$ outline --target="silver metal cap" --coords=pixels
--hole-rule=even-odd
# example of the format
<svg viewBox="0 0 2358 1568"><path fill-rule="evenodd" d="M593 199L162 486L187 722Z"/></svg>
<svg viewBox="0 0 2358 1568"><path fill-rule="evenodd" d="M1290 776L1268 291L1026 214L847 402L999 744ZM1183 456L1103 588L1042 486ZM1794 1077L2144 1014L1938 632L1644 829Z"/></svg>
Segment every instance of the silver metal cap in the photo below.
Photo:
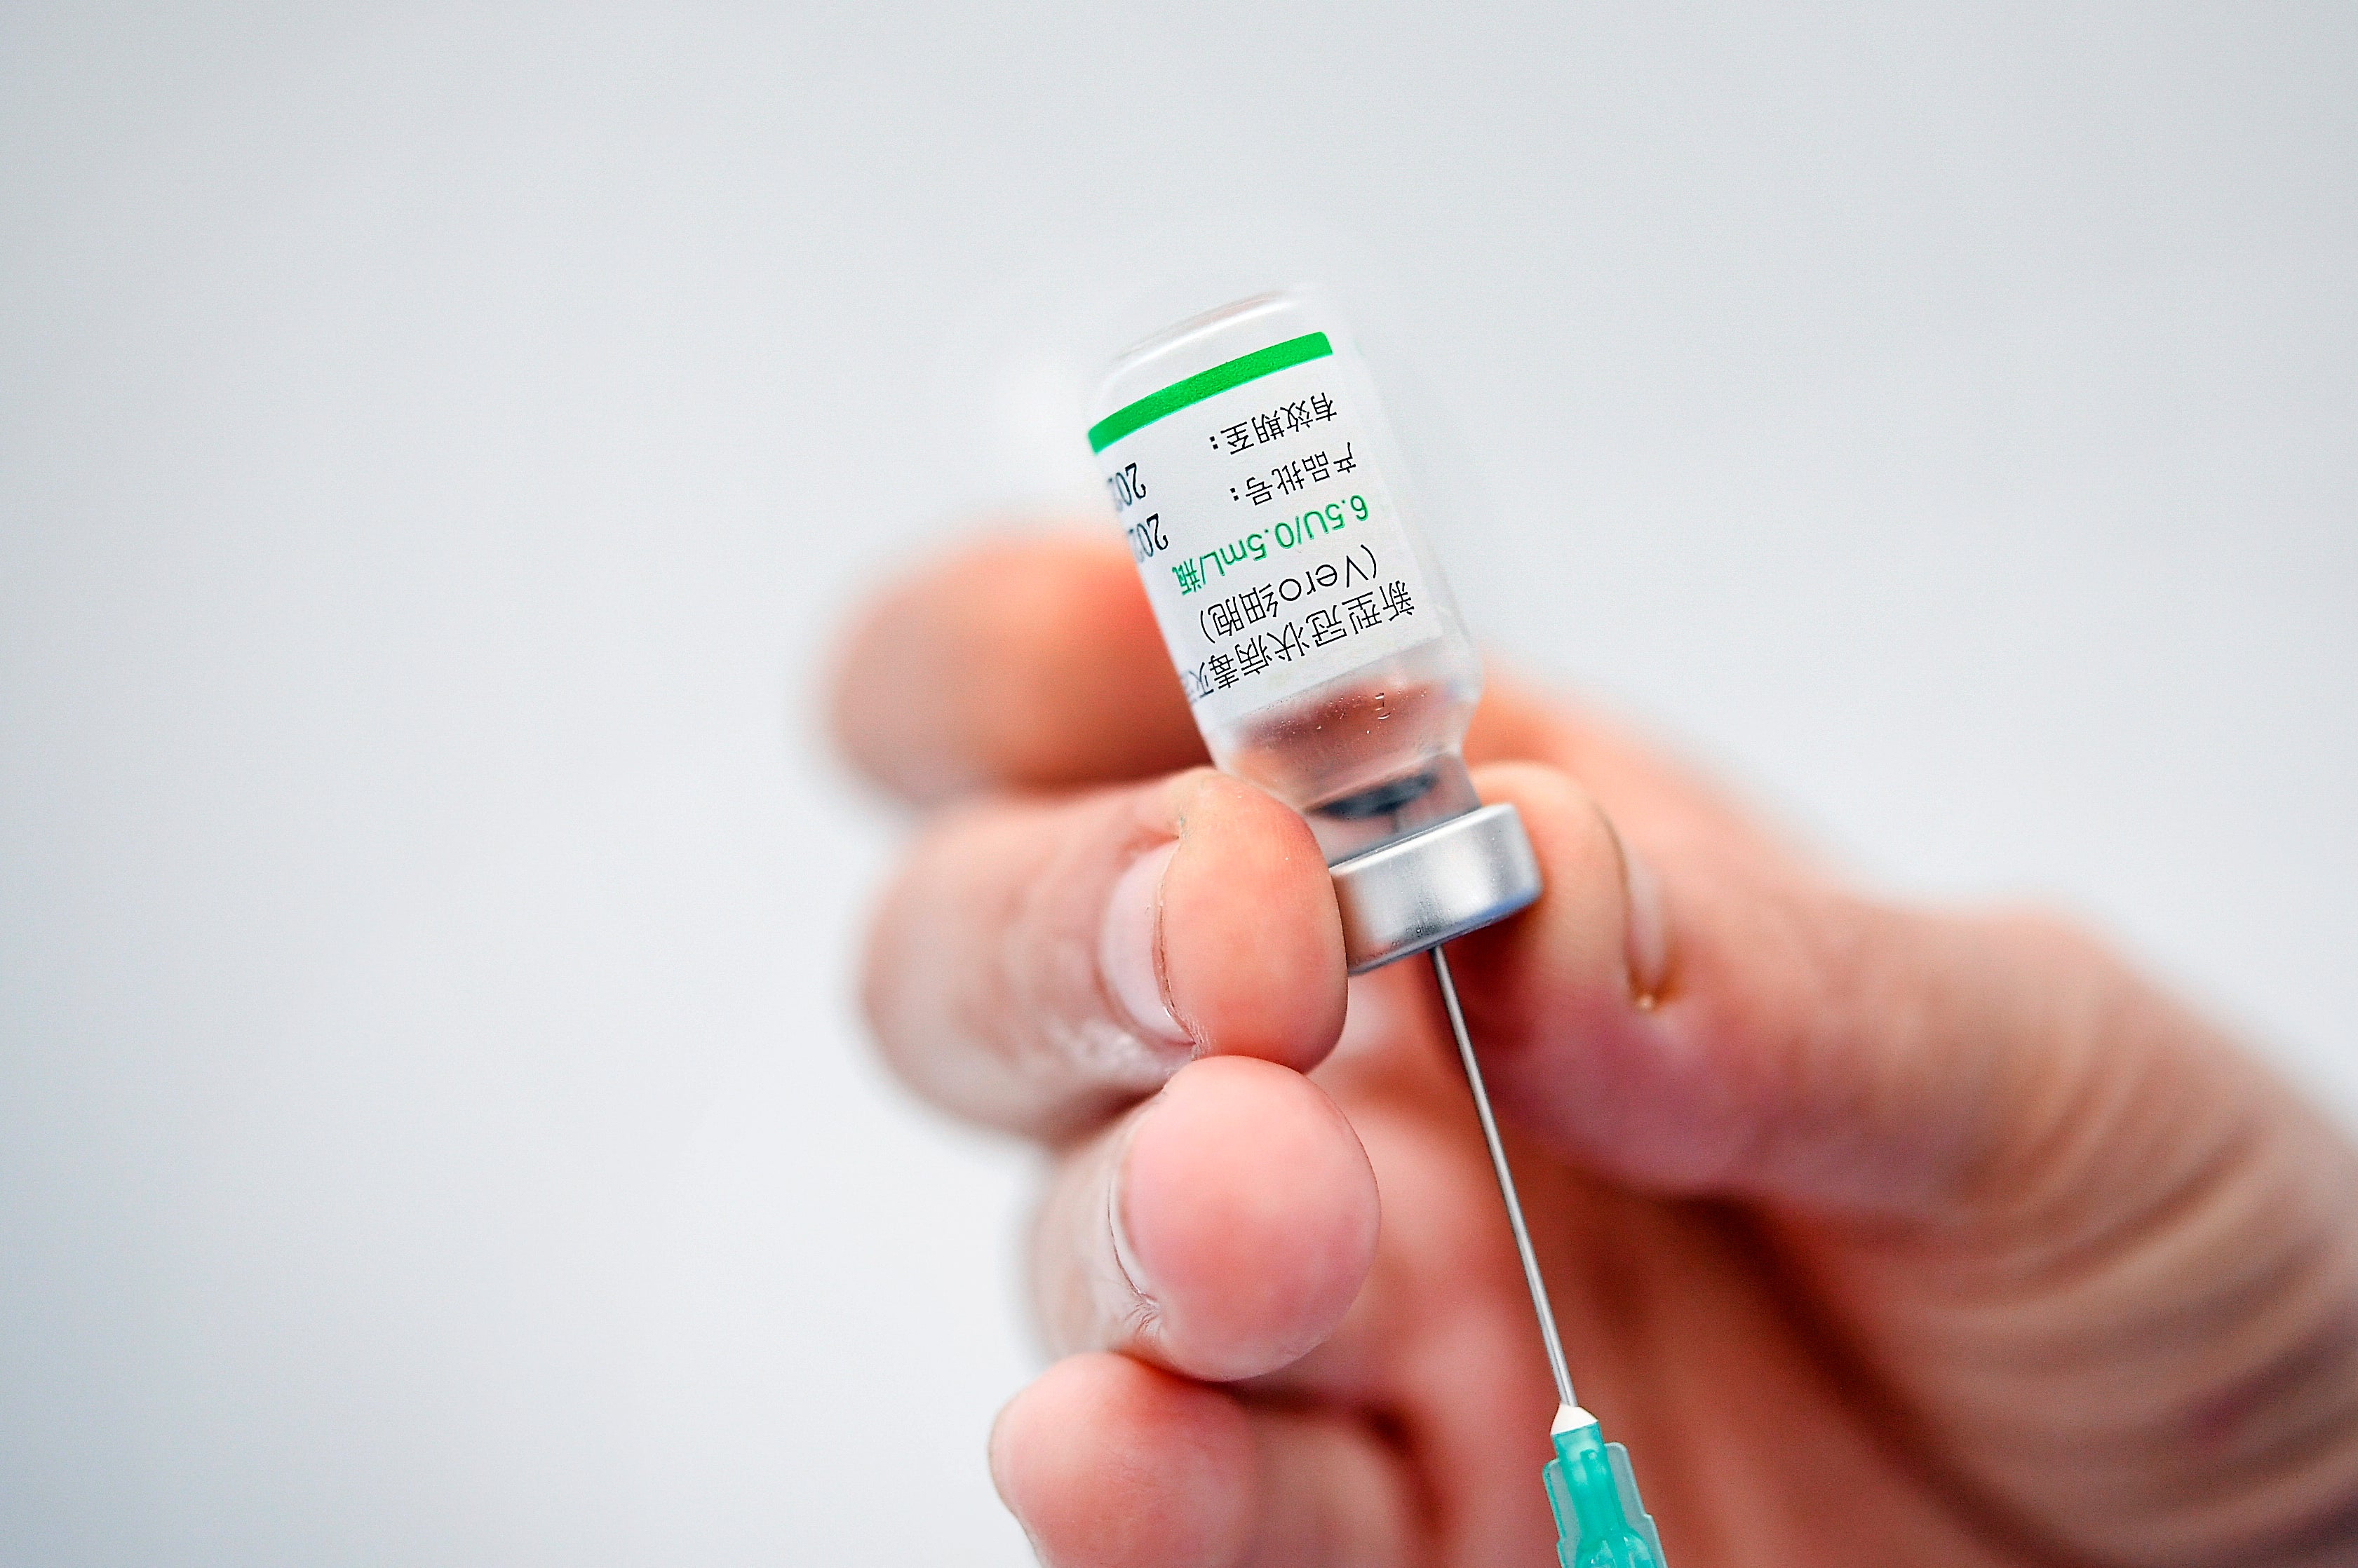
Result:
<svg viewBox="0 0 2358 1568"><path fill-rule="evenodd" d="M1423 831L1343 860L1329 868L1342 917L1349 972L1356 975L1414 954L1505 918L1534 903L1542 888L1535 855L1514 806L1497 805L1473 810Z"/></svg>

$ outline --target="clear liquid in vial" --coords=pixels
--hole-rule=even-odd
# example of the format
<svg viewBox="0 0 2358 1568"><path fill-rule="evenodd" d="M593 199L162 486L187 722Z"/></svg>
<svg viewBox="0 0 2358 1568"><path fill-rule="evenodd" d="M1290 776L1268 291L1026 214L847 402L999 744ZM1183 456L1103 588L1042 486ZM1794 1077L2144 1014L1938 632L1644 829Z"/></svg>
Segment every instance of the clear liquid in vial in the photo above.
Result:
<svg viewBox="0 0 2358 1568"><path fill-rule="evenodd" d="M1179 324L1123 355L1099 391L1091 434L1162 629L1216 764L1301 810L1331 864L1476 808L1459 748L1481 687L1481 669L1439 568L1414 524L1413 503L1371 381L1332 307L1314 296L1289 293L1257 297ZM1262 631L1206 607L1258 594L1271 623L1324 613L1331 634L1349 604L1348 634L1299 641L1282 663L1246 659L1242 639L1263 651ZM1366 613L1379 591L1394 614Z"/></svg>

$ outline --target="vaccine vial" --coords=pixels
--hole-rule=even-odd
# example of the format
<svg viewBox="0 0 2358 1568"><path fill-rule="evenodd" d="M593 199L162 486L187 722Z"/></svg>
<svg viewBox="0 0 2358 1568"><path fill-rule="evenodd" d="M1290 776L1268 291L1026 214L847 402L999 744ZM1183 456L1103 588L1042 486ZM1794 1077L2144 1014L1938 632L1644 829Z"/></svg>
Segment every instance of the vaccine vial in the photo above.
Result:
<svg viewBox="0 0 2358 1568"><path fill-rule="evenodd" d="M1347 329L1320 297L1292 291L1254 297L1179 324L1120 356L1092 403L1088 438L1187 698L1216 764L1292 804L1308 820L1336 876L1356 970L1419 950L1501 915L1498 898L1537 896L1537 875L1511 807L1480 808L1461 756L1462 739L1482 687L1481 667L1439 568L1417 526L1415 503L1373 385ZM1355 899L1373 889L1391 914L1369 917L1410 927L1353 933Z"/></svg>
<svg viewBox="0 0 2358 1568"><path fill-rule="evenodd" d="M1603 1444L1594 1419L1577 1408L1541 1273L1442 944L1528 907L1541 892L1535 855L1513 806L1480 805L1462 758L1462 740L1483 686L1479 661L1416 521L1415 504L1368 373L1333 308L1315 297L1285 292L1249 298L1179 324L1122 355L1098 389L1087 434L1185 695L1217 765L1265 788L1303 814L1325 854L1352 974L1428 950L1525 1272L1561 1402L1546 1482L1561 1535L1560 1560L1659 1567L1660 1539L1641 1505L1625 1449Z"/></svg>

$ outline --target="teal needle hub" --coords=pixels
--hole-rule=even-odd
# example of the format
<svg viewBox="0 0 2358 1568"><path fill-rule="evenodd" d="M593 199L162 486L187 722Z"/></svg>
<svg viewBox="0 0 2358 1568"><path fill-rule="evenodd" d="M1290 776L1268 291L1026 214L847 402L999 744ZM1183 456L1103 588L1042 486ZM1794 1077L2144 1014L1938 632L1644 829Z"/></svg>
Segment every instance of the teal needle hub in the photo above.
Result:
<svg viewBox="0 0 2358 1568"><path fill-rule="evenodd" d="M1561 1568L1664 1568L1658 1530L1643 1507L1625 1446L1603 1442L1595 1418L1574 1406L1561 1413L1552 1438L1556 1458L1544 1466L1543 1476L1560 1538L1557 1552Z"/></svg>

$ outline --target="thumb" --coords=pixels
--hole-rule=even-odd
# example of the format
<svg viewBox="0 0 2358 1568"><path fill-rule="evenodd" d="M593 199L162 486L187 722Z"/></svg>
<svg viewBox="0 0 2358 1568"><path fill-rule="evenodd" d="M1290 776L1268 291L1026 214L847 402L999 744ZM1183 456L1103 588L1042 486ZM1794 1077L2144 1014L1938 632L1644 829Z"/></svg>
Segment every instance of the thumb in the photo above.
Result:
<svg viewBox="0 0 2358 1568"><path fill-rule="evenodd" d="M1518 806L1540 859L1547 891L1525 916L1464 939L1452 949L1490 1084L1510 1114L1593 1170L1647 1190L1758 1199L1839 1213L1952 1219L2023 1177L2025 1171L2070 1161L2072 1125L2093 1107L2212 1076L2188 1067L2203 1032L2086 940L2056 923L2028 916L1973 918L1892 909L1852 895L1712 808L1625 802L1640 838L1608 818L1570 776L1547 765L1505 762L1480 771L1482 795Z"/></svg>

